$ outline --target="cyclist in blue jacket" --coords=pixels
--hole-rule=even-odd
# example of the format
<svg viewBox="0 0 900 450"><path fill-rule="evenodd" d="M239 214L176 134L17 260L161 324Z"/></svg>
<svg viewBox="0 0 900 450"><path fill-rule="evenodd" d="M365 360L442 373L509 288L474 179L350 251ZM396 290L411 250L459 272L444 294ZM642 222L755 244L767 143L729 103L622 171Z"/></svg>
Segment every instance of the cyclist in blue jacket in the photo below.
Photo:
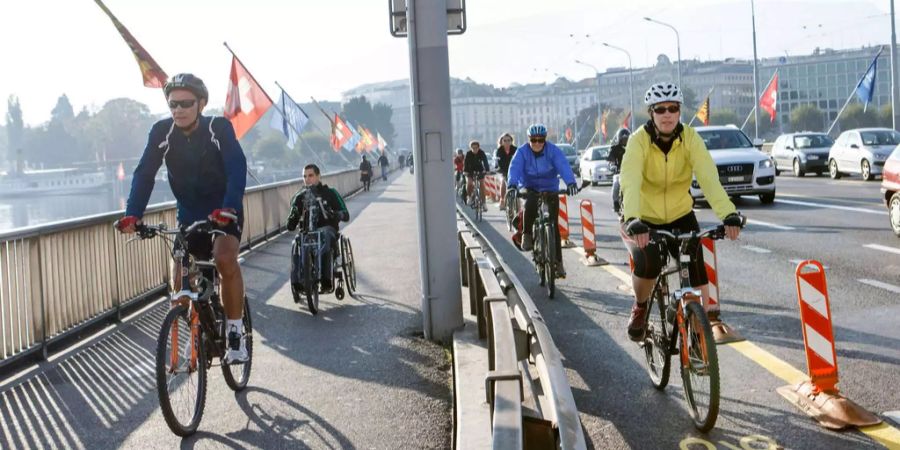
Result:
<svg viewBox="0 0 900 450"><path fill-rule="evenodd" d="M559 176L565 181L568 195L575 195L578 190L574 174L562 150L550 142L546 141L547 129L543 124L532 124L527 131L528 142L517 149L510 163L508 177L508 189L527 188L530 192L525 199L524 223L522 241L522 249L528 251L533 248L532 228L537 214L538 192L559 192ZM551 222L558 223L559 200L557 196L552 196L547 203ZM565 277L561 252L556 252L559 259L559 277ZM553 226L553 234L557 248L559 249L560 239L558 226Z"/></svg>
<svg viewBox="0 0 900 450"><path fill-rule="evenodd" d="M243 221L242 201L246 184L246 159L231 123L226 118L203 116L202 111L208 101L208 91L202 80L193 74L177 74L165 84L164 91L172 117L158 121L151 128L146 148L135 170L125 215L116 225L122 233L134 233L136 225L140 224L154 186L154 178L162 163L166 162L169 184L177 202L177 219L180 225L189 225L200 220L212 220L225 234L212 238L194 233L187 245L192 255L200 259L208 260L213 257L221 279L221 293L227 318L228 348L225 358L228 363L248 361L242 321L244 293L244 285L238 258ZM180 290L180 277L174 276L175 290Z"/></svg>

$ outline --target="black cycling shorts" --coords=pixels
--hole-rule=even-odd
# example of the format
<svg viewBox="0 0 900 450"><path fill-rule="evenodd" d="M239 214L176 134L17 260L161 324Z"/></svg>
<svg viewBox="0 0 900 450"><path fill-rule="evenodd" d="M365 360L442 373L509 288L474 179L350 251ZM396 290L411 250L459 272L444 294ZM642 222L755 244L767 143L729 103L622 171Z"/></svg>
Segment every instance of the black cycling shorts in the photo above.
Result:
<svg viewBox="0 0 900 450"><path fill-rule="evenodd" d="M663 258L657 245L649 244L643 249L638 248L632 239L625 232L624 228L620 228L620 234L634 262L634 273L637 277L647 279L654 279L662 272ZM691 212L672 222L667 224L658 225L645 222L649 228L668 231L677 234L700 230L695 214ZM703 257L702 246L698 243L692 256L692 261L689 265L691 287L698 287L708 283ZM671 257L678 262L678 243L670 239L666 239L666 246Z"/></svg>
<svg viewBox="0 0 900 450"><path fill-rule="evenodd" d="M211 236L221 236L217 234L213 235L209 233L193 233L187 238L187 242L190 254L199 260L207 261L212 259L213 255L213 243L215 239ZM237 221L231 221L228 225L218 228L228 235L236 237L240 243L242 235L243 223L243 215L239 212Z"/></svg>

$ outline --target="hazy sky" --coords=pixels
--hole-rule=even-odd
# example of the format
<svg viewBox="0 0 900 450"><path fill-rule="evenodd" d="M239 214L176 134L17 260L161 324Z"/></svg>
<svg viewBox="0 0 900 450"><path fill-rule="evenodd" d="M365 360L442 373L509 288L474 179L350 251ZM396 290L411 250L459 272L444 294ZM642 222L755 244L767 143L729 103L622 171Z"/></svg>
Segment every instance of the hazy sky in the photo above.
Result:
<svg viewBox="0 0 900 450"><path fill-rule="evenodd" d="M212 106L223 106L231 56L221 43L226 39L271 96L278 92L274 82L279 81L295 99L306 101L312 95L319 99L338 100L341 92L361 84L409 77L407 41L389 36L387 2L380 0L252 0L106 0L106 4L169 75L185 71L194 72L209 84ZM605 41L630 50L635 68L652 64L661 52L676 60L676 46L672 30L641 20L646 15L671 24L680 30L682 58L718 59L730 56L752 58L750 1L710 0L467 0L468 33L449 37L451 75L497 85L554 80L556 73L575 79L593 76L593 70L574 63L575 58L587 61L602 71L607 67L627 65L625 55L600 46ZM148 104L153 112L166 111L160 91L144 87L134 58L114 27L93 0L3 0L0 11L0 121L5 124L6 100L11 93L21 97L26 123L33 125L46 121L59 95L66 92L75 108L99 109L109 98L130 97ZM816 47L844 48L890 42L889 1L818 0L802 1L758 0L756 6L759 57L808 54Z"/></svg>

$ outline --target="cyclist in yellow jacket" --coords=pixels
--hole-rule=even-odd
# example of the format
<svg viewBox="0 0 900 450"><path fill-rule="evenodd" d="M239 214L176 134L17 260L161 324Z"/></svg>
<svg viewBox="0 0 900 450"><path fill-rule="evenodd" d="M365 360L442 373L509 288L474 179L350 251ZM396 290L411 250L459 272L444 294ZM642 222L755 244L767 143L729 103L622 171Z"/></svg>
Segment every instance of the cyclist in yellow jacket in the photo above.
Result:
<svg viewBox="0 0 900 450"><path fill-rule="evenodd" d="M636 342L644 338L646 309L653 285L662 268L658 248L648 245L650 228L683 233L699 230L699 225L692 209L694 203L688 189L695 177L712 209L726 226L727 237L733 241L739 236L742 219L720 183L717 168L699 134L692 128L680 123L680 109L684 96L676 85L669 83L653 84L645 94L645 101L651 119L630 137L622 164L620 178L623 195L622 238L634 261L634 272L632 278L635 300L628 325L628 336ZM708 281L699 245L690 271L691 286L702 290L703 298L708 299ZM677 248L669 248L671 255L677 255Z"/></svg>

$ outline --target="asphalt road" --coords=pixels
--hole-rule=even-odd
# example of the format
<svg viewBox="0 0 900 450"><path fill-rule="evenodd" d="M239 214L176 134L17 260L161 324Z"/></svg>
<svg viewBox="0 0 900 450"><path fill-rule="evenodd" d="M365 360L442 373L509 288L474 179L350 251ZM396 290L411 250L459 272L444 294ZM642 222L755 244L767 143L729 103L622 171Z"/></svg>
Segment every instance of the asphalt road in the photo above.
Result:
<svg viewBox="0 0 900 450"><path fill-rule="evenodd" d="M887 214L880 199L879 183L811 176L801 179L783 175L777 178L778 192L775 204L762 205L756 197L735 199L736 205L751 220L738 242L718 241L718 266L724 319L757 346L804 373L806 366L794 273L799 260L816 259L826 266L842 393L876 415L900 409L900 243L890 231ZM882 448L872 437L859 431L828 432L774 391L788 382L732 346L719 346L722 387L721 412L715 430L705 435L695 432L687 412L677 370L664 392L657 392L649 383L642 351L626 338L625 327L632 300L627 281L627 255L615 229L608 187L594 187L569 200L571 238L581 245L581 229L575 200L590 199L594 204L598 254L611 263L607 268L587 267L579 263L580 255L571 249L563 252L569 277L558 282L556 299L550 300L539 285L528 254L518 252L510 243L505 221L493 205L480 226L525 284L549 324L553 336L564 357L588 441L593 448L766 448L766 444L797 449L848 448ZM709 209L697 209L702 226L717 222Z"/></svg>

